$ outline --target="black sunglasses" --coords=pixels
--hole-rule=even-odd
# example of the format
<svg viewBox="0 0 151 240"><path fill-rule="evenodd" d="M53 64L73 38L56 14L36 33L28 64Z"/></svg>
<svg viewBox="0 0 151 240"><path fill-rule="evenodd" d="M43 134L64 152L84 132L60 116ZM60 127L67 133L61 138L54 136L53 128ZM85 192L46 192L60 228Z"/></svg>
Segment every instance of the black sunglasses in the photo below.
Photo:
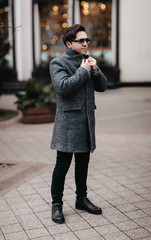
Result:
<svg viewBox="0 0 151 240"><path fill-rule="evenodd" d="M88 38L82 38L77 40L73 40L70 42L78 42L79 44L83 44L86 40L86 43L90 43L92 41Z"/></svg>

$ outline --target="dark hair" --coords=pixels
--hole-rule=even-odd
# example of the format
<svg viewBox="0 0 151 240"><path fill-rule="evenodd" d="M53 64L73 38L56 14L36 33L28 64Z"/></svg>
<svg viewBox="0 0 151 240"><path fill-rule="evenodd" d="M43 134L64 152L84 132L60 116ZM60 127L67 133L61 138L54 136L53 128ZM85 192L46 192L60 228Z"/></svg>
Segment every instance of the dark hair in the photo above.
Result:
<svg viewBox="0 0 151 240"><path fill-rule="evenodd" d="M85 27L83 25L79 24L75 24L71 26L66 29L63 35L63 38L62 39L65 45L66 45L67 40L68 41L71 41L75 39L76 38L76 34L80 31L85 31Z"/></svg>

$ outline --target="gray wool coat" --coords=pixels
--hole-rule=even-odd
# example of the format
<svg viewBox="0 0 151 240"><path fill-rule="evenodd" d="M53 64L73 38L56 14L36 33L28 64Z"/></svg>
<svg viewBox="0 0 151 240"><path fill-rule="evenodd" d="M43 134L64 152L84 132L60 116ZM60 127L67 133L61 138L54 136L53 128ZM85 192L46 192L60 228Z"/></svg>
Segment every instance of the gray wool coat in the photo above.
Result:
<svg viewBox="0 0 151 240"><path fill-rule="evenodd" d="M96 108L95 103L94 94L94 90L101 92L107 88L107 79L101 71L97 65L97 70L88 72L86 69L80 66L82 61L83 55L81 54L77 54L73 49L66 48L66 53L59 57L53 59L50 63L50 73L56 94L57 102L57 107L52 139L51 148L64 152L83 152L94 151L96 147L95 138L95 122L94 109Z"/></svg>

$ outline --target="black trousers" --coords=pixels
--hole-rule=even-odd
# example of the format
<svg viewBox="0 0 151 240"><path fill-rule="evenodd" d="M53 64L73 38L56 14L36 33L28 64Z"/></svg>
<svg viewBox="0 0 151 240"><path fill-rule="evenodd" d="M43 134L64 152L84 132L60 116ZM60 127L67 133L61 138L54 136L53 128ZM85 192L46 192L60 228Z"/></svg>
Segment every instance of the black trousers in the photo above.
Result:
<svg viewBox="0 0 151 240"><path fill-rule="evenodd" d="M57 158L55 167L53 171L51 188L52 202L53 203L63 203L62 199L63 195L65 181L66 175L70 166L73 154L73 153L69 153L57 151ZM75 173L76 193L76 199L80 199L87 196L87 177L89 160L90 156L90 152L85 152L87 153L74 153L75 162Z"/></svg>

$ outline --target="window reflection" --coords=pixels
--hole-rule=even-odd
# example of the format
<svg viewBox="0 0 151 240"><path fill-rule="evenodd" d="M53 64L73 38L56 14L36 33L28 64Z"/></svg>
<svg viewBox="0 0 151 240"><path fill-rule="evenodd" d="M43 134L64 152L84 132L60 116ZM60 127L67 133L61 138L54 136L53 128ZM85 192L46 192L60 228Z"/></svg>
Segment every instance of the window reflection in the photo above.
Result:
<svg viewBox="0 0 151 240"><path fill-rule="evenodd" d="M13 23L9 22L8 17L9 10L8 1L2 1L0 0L0 68L9 68L10 66L10 56L9 51L10 47L9 42L9 26L12 26L12 24Z"/></svg>
<svg viewBox="0 0 151 240"><path fill-rule="evenodd" d="M39 4L40 13L41 27L41 41L42 57L42 61L46 61L44 60L48 58L48 55L51 55L51 57L54 57L61 54L65 51L64 45L62 41L62 35L64 31L67 27L67 23L68 13L67 15L68 7L68 0L63 0L65 1L60 0L56 0L54 1L48 1L42 2L42 0Z"/></svg>
<svg viewBox="0 0 151 240"><path fill-rule="evenodd" d="M92 42L89 50L90 50L91 54L95 57L102 63L107 64L111 64L111 40L112 36L111 15L111 5L112 7L111 1L107 0L101 1L82 1L80 2L81 12L81 23L86 27L88 35L92 40Z"/></svg>
<svg viewBox="0 0 151 240"><path fill-rule="evenodd" d="M86 28L87 34L92 40L89 50L92 56L96 57L99 64L111 64L111 45L112 35L111 14L112 0L107 0L97 1L99 0L91 1L79 1L80 7L80 12L81 22ZM40 16L41 26L41 49L42 53L41 55L42 61L48 61L50 56L53 58L62 54L66 51L62 40L62 35L64 31L67 27L68 11L68 0L60 0L50 1L46 0L44 1L39 1ZM74 13L76 10L74 8Z"/></svg>

